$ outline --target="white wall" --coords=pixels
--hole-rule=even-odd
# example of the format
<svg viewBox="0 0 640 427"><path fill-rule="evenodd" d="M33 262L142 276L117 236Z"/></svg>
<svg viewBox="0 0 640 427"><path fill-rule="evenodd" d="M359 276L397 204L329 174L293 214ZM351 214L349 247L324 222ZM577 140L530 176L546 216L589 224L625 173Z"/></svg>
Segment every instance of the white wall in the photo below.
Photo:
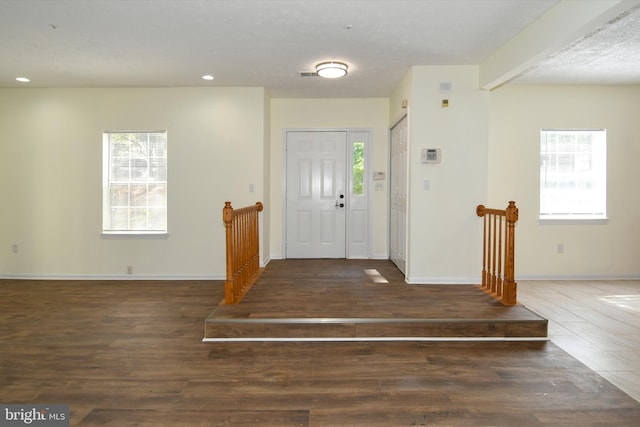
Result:
<svg viewBox="0 0 640 427"><path fill-rule="evenodd" d="M507 200L515 200L519 209L519 220L516 230L516 278L598 278L640 277L640 199L637 188L640 184L640 169L637 162L640 157L640 121L638 117L640 86L507 86L495 90L490 94L489 202L496 207L506 206ZM608 224L540 224L538 220L539 206L539 133L541 128L607 128L607 178ZM564 244L564 254L558 254L557 244Z"/></svg>
<svg viewBox="0 0 640 427"><path fill-rule="evenodd" d="M640 277L640 199L635 188L640 182L640 121L636 120L640 87L534 86L504 86L489 93L477 89L477 67L413 67L390 99L270 99L263 88L80 89L0 89L0 276L63 277L125 277L126 265L134 266L134 277L224 278L224 233L220 212L226 199L238 207L264 201L262 247L263 260L282 257L283 137L284 129L369 128L373 130L372 171L386 171L385 191L373 191L373 223L372 258L387 257L388 191L388 126L401 115L401 99L409 100L410 145L410 244L408 280L413 283L450 283L478 281L481 267L481 220L473 215L477 203L500 208L515 199L520 209L516 240L516 278L555 277ZM101 238L101 135L104 130L167 129L169 138L169 238ZM605 127L608 131L608 224L540 225L538 219L539 129L549 127ZM441 148L443 157L440 165L420 164L420 149L427 147ZM451 94L439 93L439 82L452 82ZM440 107L442 98L450 99L449 108ZM559 244L564 244L564 255L556 253ZM424 180L429 180L431 190L423 190ZM18 244L19 253L12 253L12 244Z"/></svg>
<svg viewBox="0 0 640 427"><path fill-rule="evenodd" d="M409 71L405 76L393 93L390 98L389 113L389 117L390 127L397 123L402 117L410 111L412 104L413 72ZM403 101L407 102L407 109L403 108Z"/></svg>
<svg viewBox="0 0 640 427"><path fill-rule="evenodd" d="M389 99L279 99L273 98L271 104L271 146L270 219L271 223L270 234L271 244L270 249L272 258L284 258L283 237L284 164L284 131L288 129L337 129L360 128L372 129L373 150L371 159L372 165L371 171L388 171L388 127ZM385 191L372 191L372 228L374 232L372 239L372 258L388 258L387 242L388 238L387 231L388 172L386 174Z"/></svg>
<svg viewBox="0 0 640 427"><path fill-rule="evenodd" d="M412 69L412 94L409 109L410 134L409 139L409 238L407 280L411 283L479 283L481 269L482 225L474 213L477 205L486 201L486 177L488 125L488 92L478 89L478 68L474 66L419 66ZM442 160L440 164L422 164L420 158L422 148L441 148ZM440 93L440 83L451 83L452 89L450 93ZM442 99L449 100L449 107L442 107ZM428 181L429 189L425 189L425 181Z"/></svg>
<svg viewBox="0 0 640 427"><path fill-rule="evenodd" d="M224 237L221 213L225 200L231 200L236 207L252 204L264 197L265 156L266 94L263 88L170 88L162 89L0 89L0 199L2 203L2 224L0 228L0 274L4 276L63 277L117 277L126 275L126 265L133 265L135 277L186 277L223 278L225 274ZM168 219L169 237L165 239L101 237L102 135L103 130L168 130L169 204ZM249 193L249 184L255 184L255 193ZM12 253L12 244L18 244L18 253Z"/></svg>

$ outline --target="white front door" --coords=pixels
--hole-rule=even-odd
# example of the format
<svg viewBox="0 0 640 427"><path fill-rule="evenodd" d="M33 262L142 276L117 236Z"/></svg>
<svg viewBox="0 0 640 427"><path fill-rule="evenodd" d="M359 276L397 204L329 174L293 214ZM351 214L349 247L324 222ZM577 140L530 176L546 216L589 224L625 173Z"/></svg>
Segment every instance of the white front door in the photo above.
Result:
<svg viewBox="0 0 640 427"><path fill-rule="evenodd" d="M347 207L346 186L346 153L347 133L343 131L288 131L286 140L286 258L346 258L345 228Z"/></svg>

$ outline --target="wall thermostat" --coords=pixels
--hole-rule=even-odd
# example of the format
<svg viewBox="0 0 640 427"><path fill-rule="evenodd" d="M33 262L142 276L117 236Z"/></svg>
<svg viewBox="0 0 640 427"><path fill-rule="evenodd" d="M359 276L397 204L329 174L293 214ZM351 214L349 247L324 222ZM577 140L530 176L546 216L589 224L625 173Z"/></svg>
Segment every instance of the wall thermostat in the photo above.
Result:
<svg viewBox="0 0 640 427"><path fill-rule="evenodd" d="M421 152L421 163L441 163L441 150L438 148L424 148Z"/></svg>

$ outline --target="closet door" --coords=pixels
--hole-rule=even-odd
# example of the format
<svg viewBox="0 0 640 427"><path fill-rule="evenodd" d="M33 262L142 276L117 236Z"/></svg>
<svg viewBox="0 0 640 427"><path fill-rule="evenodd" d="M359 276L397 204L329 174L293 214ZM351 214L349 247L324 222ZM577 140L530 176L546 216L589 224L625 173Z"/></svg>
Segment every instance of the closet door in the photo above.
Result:
<svg viewBox="0 0 640 427"><path fill-rule="evenodd" d="M390 172L390 259L402 272L406 274L407 217L407 159L408 135L407 116L405 116L391 128L390 135L390 151L391 155Z"/></svg>

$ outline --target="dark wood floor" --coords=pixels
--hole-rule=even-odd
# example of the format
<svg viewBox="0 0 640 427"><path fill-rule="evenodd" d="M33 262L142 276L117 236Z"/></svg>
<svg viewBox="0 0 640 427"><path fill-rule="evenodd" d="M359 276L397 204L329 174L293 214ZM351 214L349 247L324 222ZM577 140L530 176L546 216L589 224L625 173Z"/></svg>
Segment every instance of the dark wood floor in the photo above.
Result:
<svg viewBox="0 0 640 427"><path fill-rule="evenodd" d="M222 282L157 282L147 281L113 282L0 280L0 403L51 403L70 404L72 426L413 426L640 426L640 404L550 342L348 342L202 343L202 321L223 296Z"/></svg>

